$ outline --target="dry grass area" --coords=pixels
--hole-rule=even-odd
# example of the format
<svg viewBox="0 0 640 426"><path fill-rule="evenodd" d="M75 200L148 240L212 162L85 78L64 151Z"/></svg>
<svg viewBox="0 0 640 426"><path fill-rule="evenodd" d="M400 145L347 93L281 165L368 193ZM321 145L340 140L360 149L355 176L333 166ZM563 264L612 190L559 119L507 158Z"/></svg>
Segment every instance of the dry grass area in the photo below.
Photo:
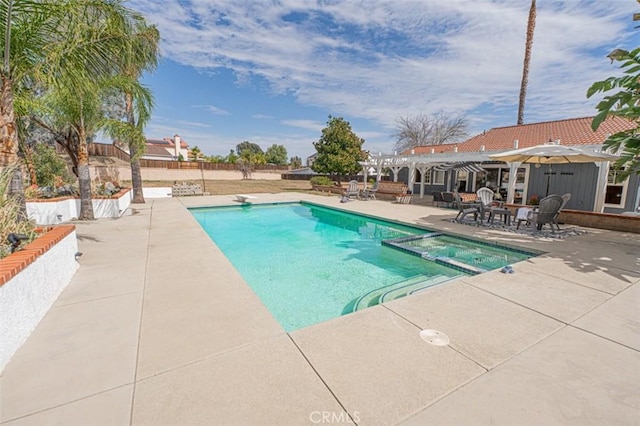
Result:
<svg viewBox="0 0 640 426"><path fill-rule="evenodd" d="M312 191L310 181L284 180L269 180L249 179L247 180L205 180L204 191L208 192L212 195L229 195L241 193L267 193L294 192L303 192ZM149 187L171 187L175 181L148 181L144 180L144 186ZM131 186L131 182L122 182L126 186ZM202 181L191 181L194 183L202 183Z"/></svg>

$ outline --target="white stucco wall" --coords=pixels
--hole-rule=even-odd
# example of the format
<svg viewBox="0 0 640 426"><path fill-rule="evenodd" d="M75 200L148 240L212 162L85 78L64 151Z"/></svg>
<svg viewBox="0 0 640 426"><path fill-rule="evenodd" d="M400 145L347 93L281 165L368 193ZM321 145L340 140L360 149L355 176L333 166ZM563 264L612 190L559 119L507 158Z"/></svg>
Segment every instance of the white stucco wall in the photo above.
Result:
<svg viewBox="0 0 640 426"><path fill-rule="evenodd" d="M73 231L5 284L0 287L0 373L14 354L26 340L70 281L78 268L78 263L74 258L78 250L76 232Z"/></svg>
<svg viewBox="0 0 640 426"><path fill-rule="evenodd" d="M37 225L53 225L69 221L77 218L80 211L80 199L75 198L56 201L26 202L28 219L33 219ZM119 198L105 199L92 199L94 214L95 219L108 218L115 218L120 217L131 204L132 194L130 190Z"/></svg>
<svg viewBox="0 0 640 426"><path fill-rule="evenodd" d="M172 197L172 187L143 187L143 194L144 198L163 198Z"/></svg>

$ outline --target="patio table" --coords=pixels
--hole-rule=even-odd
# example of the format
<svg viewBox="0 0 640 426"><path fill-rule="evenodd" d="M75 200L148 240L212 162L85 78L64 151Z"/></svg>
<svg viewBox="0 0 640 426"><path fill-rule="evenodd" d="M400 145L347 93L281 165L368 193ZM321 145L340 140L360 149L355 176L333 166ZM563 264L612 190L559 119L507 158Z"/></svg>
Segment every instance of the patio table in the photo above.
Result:
<svg viewBox="0 0 640 426"><path fill-rule="evenodd" d="M511 210L507 208L493 207L488 211L490 212L489 216L489 220L490 224L493 224L496 215L500 215L505 225L510 226L511 224Z"/></svg>

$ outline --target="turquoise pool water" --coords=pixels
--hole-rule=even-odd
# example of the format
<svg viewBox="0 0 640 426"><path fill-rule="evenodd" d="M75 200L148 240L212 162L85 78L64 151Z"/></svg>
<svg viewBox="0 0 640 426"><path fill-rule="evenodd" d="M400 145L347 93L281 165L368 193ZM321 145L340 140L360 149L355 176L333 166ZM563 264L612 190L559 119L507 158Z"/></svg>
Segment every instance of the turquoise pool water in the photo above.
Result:
<svg viewBox="0 0 640 426"><path fill-rule="evenodd" d="M427 287L474 272L428 260L392 246L382 244L383 240L400 240L429 232L424 230L374 219L313 205L296 203L290 204L258 205L191 209L192 214L247 282L286 331L291 331L418 291ZM507 256L500 266L529 257L515 252ZM475 251L472 257L476 258L482 254Z"/></svg>

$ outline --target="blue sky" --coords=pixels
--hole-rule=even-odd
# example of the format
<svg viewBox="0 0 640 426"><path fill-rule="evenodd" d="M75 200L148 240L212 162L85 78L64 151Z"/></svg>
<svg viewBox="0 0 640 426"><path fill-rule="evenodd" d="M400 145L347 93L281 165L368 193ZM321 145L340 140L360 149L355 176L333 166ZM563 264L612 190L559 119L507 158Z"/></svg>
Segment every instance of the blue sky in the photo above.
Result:
<svg viewBox="0 0 640 426"><path fill-rule="evenodd" d="M158 68L142 80L154 93L156 107L146 130L147 138L163 138L178 134L192 147L197 145L206 155L225 155L244 139L258 144L265 150L274 143L286 146L289 157L296 155L304 159L315 152L312 143L318 140L330 114L346 118L356 134L366 140L364 148L372 152L393 153L397 117L423 113L465 114L470 122L471 136L493 127L515 125L530 0L315 1L295 0L130 0L127 5L141 12L160 29L162 57ZM579 0L539 0L525 115L525 123L595 115L597 99L587 100L585 94L591 83L619 73L605 56L615 48L632 49L640 44L640 29L635 30L631 15L640 9L634 0L585 1Z"/></svg>

